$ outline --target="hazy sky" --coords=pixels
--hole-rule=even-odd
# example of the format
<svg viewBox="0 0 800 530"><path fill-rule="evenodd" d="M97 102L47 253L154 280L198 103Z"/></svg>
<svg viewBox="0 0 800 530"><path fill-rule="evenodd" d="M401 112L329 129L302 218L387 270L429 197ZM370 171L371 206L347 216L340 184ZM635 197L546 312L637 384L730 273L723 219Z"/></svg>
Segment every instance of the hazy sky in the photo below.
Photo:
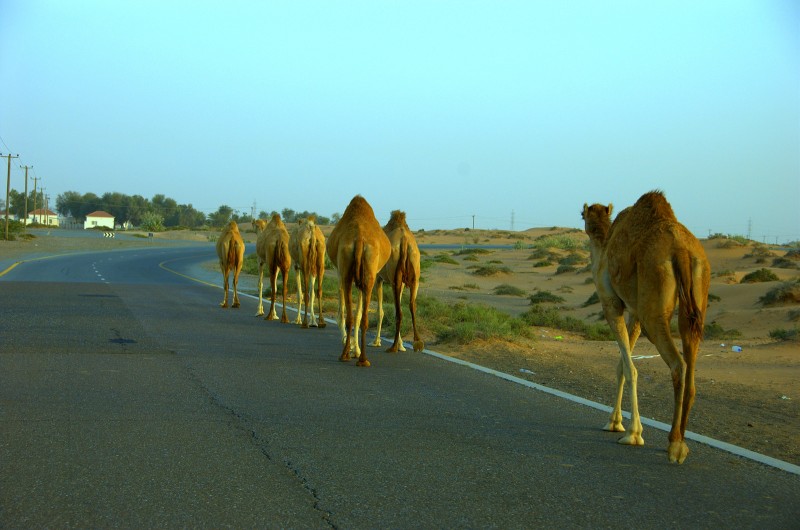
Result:
<svg viewBox="0 0 800 530"><path fill-rule="evenodd" d="M652 188L663 188L679 219L700 237L712 231L800 241L800 3L795 0L651 1L316 1L137 1L0 0L0 152L22 155L13 162L12 189L25 189L20 164L29 164L52 199L66 191L153 196L160 193L209 214L223 204L245 213L289 209L329 215L342 212L354 194L365 196L383 225L393 209L405 210L412 229L471 227L515 229L554 225L580 227L583 202L613 203L618 211Z"/></svg>

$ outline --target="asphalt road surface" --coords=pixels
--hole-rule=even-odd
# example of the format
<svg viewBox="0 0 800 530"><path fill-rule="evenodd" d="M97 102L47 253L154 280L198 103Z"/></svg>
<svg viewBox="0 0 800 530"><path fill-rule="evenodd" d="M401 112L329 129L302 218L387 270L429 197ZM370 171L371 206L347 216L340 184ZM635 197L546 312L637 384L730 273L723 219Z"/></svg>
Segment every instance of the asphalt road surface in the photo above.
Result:
<svg viewBox="0 0 800 530"><path fill-rule="evenodd" d="M800 520L800 476L690 441L691 454L681 467L667 463L665 432L645 428L646 446L634 448L616 445L617 434L602 432L608 414L435 357L410 351L393 355L370 347L371 369L337 361L341 349L337 326L311 330L254 317L256 300L243 296L241 309L221 309L220 276L207 273L198 264L215 259L213 245L90 253L24 262L0 276L0 527L499 528L563 527L710 528L797 528ZM335 316L335 301L325 300L327 316Z"/></svg>

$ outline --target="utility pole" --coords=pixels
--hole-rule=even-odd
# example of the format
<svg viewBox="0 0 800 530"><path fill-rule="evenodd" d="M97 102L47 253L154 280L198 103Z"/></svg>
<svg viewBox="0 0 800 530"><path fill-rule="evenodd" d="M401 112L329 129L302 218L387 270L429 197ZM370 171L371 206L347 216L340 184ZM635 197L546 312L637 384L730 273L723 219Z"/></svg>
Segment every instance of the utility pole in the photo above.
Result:
<svg viewBox="0 0 800 530"><path fill-rule="evenodd" d="M20 167L25 169L25 207L24 211L25 213L24 217L23 226L25 230L27 229L28 219L28 170L34 166L25 165Z"/></svg>
<svg viewBox="0 0 800 530"><path fill-rule="evenodd" d="M0 157L7 157L8 161L7 180L6 198L5 217L5 240L8 241L9 239L9 206L10 184L10 174L11 158L19 158L19 155L12 156L11 154L6 155L0 154Z"/></svg>
<svg viewBox="0 0 800 530"><path fill-rule="evenodd" d="M475 228L475 216L473 213L472 218L472 230L476 229Z"/></svg>
<svg viewBox="0 0 800 530"><path fill-rule="evenodd" d="M37 211L36 210L37 190L36 192L37 187L37 183L40 178L38 177L33 177L34 183L34 195L33 212ZM34 212L33 221L35 224L36 222L36 217Z"/></svg>

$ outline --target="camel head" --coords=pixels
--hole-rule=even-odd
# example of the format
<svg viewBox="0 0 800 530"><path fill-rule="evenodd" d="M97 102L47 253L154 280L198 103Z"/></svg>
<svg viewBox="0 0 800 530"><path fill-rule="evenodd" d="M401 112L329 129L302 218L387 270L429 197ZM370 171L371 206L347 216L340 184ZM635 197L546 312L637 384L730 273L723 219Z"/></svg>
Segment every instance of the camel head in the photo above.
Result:
<svg viewBox="0 0 800 530"><path fill-rule="evenodd" d="M391 216L389 222L385 225L385 230L390 231L398 227L403 227L408 229L406 221L406 213L402 211L398 210L391 211Z"/></svg>
<svg viewBox="0 0 800 530"><path fill-rule="evenodd" d="M238 226L236 222L232 220L228 223L228 225L227 230L231 232L238 232Z"/></svg>
<svg viewBox="0 0 800 530"><path fill-rule="evenodd" d="M590 206L585 203L583 209L582 214L585 224L585 231L592 241L598 242L602 244L605 240L611 225L611 215L613 208L612 203L607 206L599 204L594 204Z"/></svg>
<svg viewBox="0 0 800 530"><path fill-rule="evenodd" d="M259 219L255 220L255 218L252 222L254 228L257 233L261 232L265 229L267 225L267 221L263 219Z"/></svg>

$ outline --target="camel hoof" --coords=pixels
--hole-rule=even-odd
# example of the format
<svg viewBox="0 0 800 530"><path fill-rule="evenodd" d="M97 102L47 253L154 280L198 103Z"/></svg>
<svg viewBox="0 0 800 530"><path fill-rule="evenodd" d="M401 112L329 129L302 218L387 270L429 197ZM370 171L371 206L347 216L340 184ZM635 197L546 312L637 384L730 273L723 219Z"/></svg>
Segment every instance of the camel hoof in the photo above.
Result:
<svg viewBox="0 0 800 530"><path fill-rule="evenodd" d="M379 347L382 345L380 338L376 338L373 342L369 343L370 346Z"/></svg>
<svg viewBox="0 0 800 530"><path fill-rule="evenodd" d="M644 445L644 441L641 435L634 434L630 434L622 437L617 440L617 443L622 445L639 446Z"/></svg>
<svg viewBox="0 0 800 530"><path fill-rule="evenodd" d="M370 361L366 360L367 359L361 360L359 359L356 364L357 366L362 367L370 367L371 365Z"/></svg>
<svg viewBox="0 0 800 530"><path fill-rule="evenodd" d="M670 442L668 449L668 454L669 462L672 463L682 464L685 460L688 455L689 451L688 447L684 441L677 442Z"/></svg>
<svg viewBox="0 0 800 530"><path fill-rule="evenodd" d="M317 327L320 328L325 328L327 324L326 323L325 321L321 319L318 324Z"/></svg>
<svg viewBox="0 0 800 530"><path fill-rule="evenodd" d="M339 360L343 362L347 362L351 359L350 358L349 352L345 352L340 356Z"/></svg>
<svg viewBox="0 0 800 530"><path fill-rule="evenodd" d="M424 342L422 341L414 341L413 344L413 350L416 352L420 352L424 350Z"/></svg>
<svg viewBox="0 0 800 530"><path fill-rule="evenodd" d="M227 304L228 303L224 302L220 304L220 307L223 308L227 308Z"/></svg>
<svg viewBox="0 0 800 530"><path fill-rule="evenodd" d="M254 316L258 317L259 316L263 316L264 314L263 310L259 310Z"/></svg>
<svg viewBox="0 0 800 530"><path fill-rule="evenodd" d="M302 329L308 329L308 327L309 327L307 322L302 322L300 325Z"/></svg>
<svg viewBox="0 0 800 530"><path fill-rule="evenodd" d="M240 304L238 303L233 303L231 307L235 309L236 309L240 307Z"/></svg>
<svg viewBox="0 0 800 530"><path fill-rule="evenodd" d="M625 432L625 428L621 422L610 422L604 426L603 430L611 432Z"/></svg>

